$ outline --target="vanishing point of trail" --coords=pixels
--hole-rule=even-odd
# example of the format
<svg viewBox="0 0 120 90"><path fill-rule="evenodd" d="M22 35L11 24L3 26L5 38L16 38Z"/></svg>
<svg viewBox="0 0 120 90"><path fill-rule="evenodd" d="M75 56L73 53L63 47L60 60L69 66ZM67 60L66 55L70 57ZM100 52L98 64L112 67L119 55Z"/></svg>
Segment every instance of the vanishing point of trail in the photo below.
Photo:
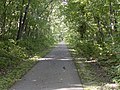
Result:
<svg viewBox="0 0 120 90"><path fill-rule="evenodd" d="M79 77L77 73L77 71L74 64L72 60L72 58L69 52L67 47L64 42L61 42L47 55L43 58L39 59L40 60L27 74L23 76L21 80L15 83L10 89L11 90L83 90Z"/></svg>

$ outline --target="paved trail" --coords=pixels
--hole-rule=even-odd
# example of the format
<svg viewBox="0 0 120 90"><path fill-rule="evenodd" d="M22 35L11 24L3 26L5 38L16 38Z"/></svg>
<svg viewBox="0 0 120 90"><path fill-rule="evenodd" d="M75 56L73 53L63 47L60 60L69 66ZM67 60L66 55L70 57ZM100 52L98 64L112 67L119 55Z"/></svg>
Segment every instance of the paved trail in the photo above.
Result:
<svg viewBox="0 0 120 90"><path fill-rule="evenodd" d="M15 83L9 90L83 90L82 86L80 82L80 80L77 73L75 66L73 62L70 54L67 47L64 42L62 42L57 46L44 58L38 59L41 61L31 69L21 80Z"/></svg>

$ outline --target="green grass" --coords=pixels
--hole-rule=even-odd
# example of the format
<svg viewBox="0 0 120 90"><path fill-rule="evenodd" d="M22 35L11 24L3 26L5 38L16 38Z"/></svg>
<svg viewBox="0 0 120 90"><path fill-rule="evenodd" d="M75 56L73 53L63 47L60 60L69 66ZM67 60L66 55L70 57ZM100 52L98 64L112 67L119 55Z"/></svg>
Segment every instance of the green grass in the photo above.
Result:
<svg viewBox="0 0 120 90"><path fill-rule="evenodd" d="M13 71L9 71L7 74L3 75L0 75L0 90L8 90L8 88L10 88L16 81L20 80L20 79L25 73L26 75L26 71L27 72L38 62L37 59L38 58L43 57L52 49L47 49L49 50L46 50L37 54L37 55L33 57L23 61L24 62L20 62L22 63L20 64L16 67L11 70Z"/></svg>
<svg viewBox="0 0 120 90"><path fill-rule="evenodd" d="M92 60L94 61L87 61L87 59L85 58L81 58L80 54L77 53L76 50L75 50L71 48L70 47L71 54L74 59L75 64L79 75L83 85L84 89L85 90L120 90L120 89L118 85L114 87L114 86L111 80L112 80L110 76L105 72L107 71L104 71L104 69L100 67L99 66L96 61ZM113 89L114 88L116 89Z"/></svg>

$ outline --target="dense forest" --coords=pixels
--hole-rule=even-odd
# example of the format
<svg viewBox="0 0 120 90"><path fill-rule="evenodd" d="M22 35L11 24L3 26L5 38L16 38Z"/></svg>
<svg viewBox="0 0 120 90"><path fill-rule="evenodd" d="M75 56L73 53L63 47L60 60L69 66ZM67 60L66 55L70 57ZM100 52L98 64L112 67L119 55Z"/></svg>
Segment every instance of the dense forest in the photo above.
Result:
<svg viewBox="0 0 120 90"><path fill-rule="evenodd" d="M66 24L68 28L68 32L66 38L66 39L69 43L77 52L81 57L87 58L88 62L90 59L90 61L94 60L104 67L104 68L108 70L108 73L112 75L114 83L115 82L120 82L120 1L118 0L69 0L65 5L60 8L65 8L60 11L64 14L65 18L64 21Z"/></svg>
<svg viewBox="0 0 120 90"><path fill-rule="evenodd" d="M28 66L32 66L30 62L32 57L36 56L48 49L52 46L59 41L64 39L65 41L69 43L70 47L74 48L80 56L86 58L91 61L94 60L107 69L108 73L112 76L114 82L119 83L120 83L120 1L118 0L57 0L4 0L0 0L0 85L1 83L0 88L4 88L6 84L15 82L17 80L12 80L14 76L9 76L10 71L11 72L15 70L14 69L27 61L27 63L29 62ZM8 76L12 78L3 82L4 80L3 78ZM16 75L14 71L13 73ZM19 68L15 69L18 70ZM21 73L23 73L22 70Z"/></svg>
<svg viewBox="0 0 120 90"><path fill-rule="evenodd" d="M9 86L16 81L16 79L21 77L30 67L35 64L33 58L38 56L40 57L44 55L45 55L47 49L48 50L57 40L57 35L56 37L57 32L50 26L55 24L56 23L52 23L54 19L52 19L51 14L53 12L56 1L52 0L0 0L0 90L3 90Z"/></svg>
<svg viewBox="0 0 120 90"><path fill-rule="evenodd" d="M47 47L53 44L54 40L55 41L53 37L53 32L50 28L51 20L50 14L52 10L53 2L54 1L36 0L37 1L29 0L7 0L1 0L0 3L0 71L2 71L2 70L13 66L19 64L20 60L21 60L24 58L26 58L34 54L39 51L43 50Z"/></svg>

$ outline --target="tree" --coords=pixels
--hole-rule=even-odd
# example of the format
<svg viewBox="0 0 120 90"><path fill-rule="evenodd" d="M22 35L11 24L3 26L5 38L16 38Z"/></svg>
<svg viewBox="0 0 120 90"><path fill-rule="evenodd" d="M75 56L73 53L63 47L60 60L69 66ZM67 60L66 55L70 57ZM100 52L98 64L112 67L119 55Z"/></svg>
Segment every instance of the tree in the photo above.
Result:
<svg viewBox="0 0 120 90"><path fill-rule="evenodd" d="M64 12L65 13L63 13L66 18L66 23L68 26L69 27L67 39L72 46L80 53L82 57L86 57L89 61L92 57L92 59L96 59L97 61L103 65L103 64L108 67L110 68L112 67L117 68L115 67L119 66L120 61L119 60L120 55L115 53L119 53L120 52L119 43L120 45L119 41L120 39L118 39L120 32L118 28L119 28L118 22L120 21L118 18L119 16L119 1L117 0L69 0L66 5L63 6ZM119 69L113 69L116 71ZM115 72L114 74L116 75ZM120 77L119 75L118 78ZM117 81L119 81L118 79ZM106 63L108 64L105 64Z"/></svg>

